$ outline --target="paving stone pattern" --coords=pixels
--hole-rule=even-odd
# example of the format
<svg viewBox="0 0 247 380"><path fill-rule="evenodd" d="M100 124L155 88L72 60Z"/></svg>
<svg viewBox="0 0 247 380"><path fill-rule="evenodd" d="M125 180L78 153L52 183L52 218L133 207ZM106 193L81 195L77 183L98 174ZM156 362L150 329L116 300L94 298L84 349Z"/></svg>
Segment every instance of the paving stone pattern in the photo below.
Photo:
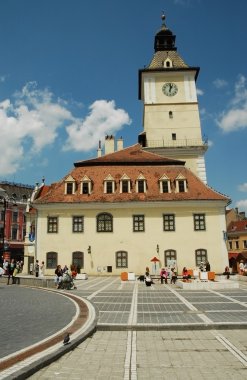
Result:
<svg viewBox="0 0 247 380"><path fill-rule="evenodd" d="M242 283L240 289L213 291L207 290L193 291L183 290L174 285L162 285L157 282L150 288L138 281L121 282L119 278L113 277L92 277L85 281L77 281L77 290L70 291L80 296L86 298L94 305L98 312L97 330L95 334L58 360L34 374L30 379L49 379L120 380L172 379L177 380L212 379L216 380L231 379L237 380L247 378L247 286Z"/></svg>

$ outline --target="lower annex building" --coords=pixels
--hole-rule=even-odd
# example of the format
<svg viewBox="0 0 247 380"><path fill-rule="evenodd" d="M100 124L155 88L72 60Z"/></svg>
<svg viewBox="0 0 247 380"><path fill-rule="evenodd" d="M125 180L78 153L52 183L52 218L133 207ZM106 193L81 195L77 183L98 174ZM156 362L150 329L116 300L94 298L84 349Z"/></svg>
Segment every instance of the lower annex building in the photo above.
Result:
<svg viewBox="0 0 247 380"><path fill-rule="evenodd" d="M111 273L116 275L124 271L142 274L146 266L150 266L151 271L155 272L150 260L156 255L161 266L168 266L171 259L176 261L179 274L183 267L194 268L204 261L208 260L213 271L221 272L228 263L228 255L223 233L225 229L225 208L230 199L208 187L179 160L170 159L143 150L139 143L125 149L96 158L75 163L74 169L60 181L50 186L44 185L36 189L34 205L38 212L36 238L37 260L45 262L46 274L53 274L57 264L79 266L83 272L90 274Z"/></svg>

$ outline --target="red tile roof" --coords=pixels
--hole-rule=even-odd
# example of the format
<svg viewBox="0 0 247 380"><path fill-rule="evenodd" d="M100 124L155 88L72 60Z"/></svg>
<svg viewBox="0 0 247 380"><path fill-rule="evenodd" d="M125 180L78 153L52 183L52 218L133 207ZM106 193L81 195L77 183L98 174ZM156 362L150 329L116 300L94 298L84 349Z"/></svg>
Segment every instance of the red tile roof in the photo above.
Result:
<svg viewBox="0 0 247 380"><path fill-rule="evenodd" d="M79 162L75 164L75 168L60 181L50 186L49 190L45 189L37 198L35 203L74 203L83 202L87 203L94 202L124 202L139 201L144 202L151 201L155 202L160 201L211 200L219 200L228 203L230 198L219 193L207 186L187 168L184 166L184 162L163 157L153 153L147 152L142 150L140 144L136 145L115 153L109 154L99 158ZM92 181L92 192L90 195L86 194L80 194L80 183L85 175ZM116 189L115 193L109 194L104 194L104 181L109 174L114 178ZM186 179L188 192L175 193L175 184L176 178L180 175ZM164 175L170 180L172 189L171 193L160 193L159 179ZM65 194L65 181L68 176L72 176L75 180L77 189L75 194ZM136 193L135 188L136 181L140 173L145 178L147 185L147 189L146 193ZM130 178L131 184L131 193L120 193L120 180L124 174Z"/></svg>
<svg viewBox="0 0 247 380"><path fill-rule="evenodd" d="M243 220L237 221L232 221L229 225L227 231L229 233L234 232L238 233L241 232L245 232L247 235L247 219Z"/></svg>
<svg viewBox="0 0 247 380"><path fill-rule="evenodd" d="M138 165L149 164L149 165L153 164L169 165L173 164L174 165L184 165L183 161L167 158L154 153L142 150L140 143L134 145L116 152L105 155L104 156L88 160L76 162L74 165L75 167L99 165L133 165L133 164Z"/></svg>

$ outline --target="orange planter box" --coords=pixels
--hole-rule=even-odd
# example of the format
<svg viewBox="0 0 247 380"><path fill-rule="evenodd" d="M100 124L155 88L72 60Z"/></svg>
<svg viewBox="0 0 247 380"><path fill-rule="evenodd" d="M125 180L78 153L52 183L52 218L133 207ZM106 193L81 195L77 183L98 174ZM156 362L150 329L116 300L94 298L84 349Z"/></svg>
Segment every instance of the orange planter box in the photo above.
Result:
<svg viewBox="0 0 247 380"><path fill-rule="evenodd" d="M208 272L208 280L214 280L215 278L215 272Z"/></svg>
<svg viewBox="0 0 247 380"><path fill-rule="evenodd" d="M127 281L128 279L128 272L122 272L121 275L121 280L123 281Z"/></svg>

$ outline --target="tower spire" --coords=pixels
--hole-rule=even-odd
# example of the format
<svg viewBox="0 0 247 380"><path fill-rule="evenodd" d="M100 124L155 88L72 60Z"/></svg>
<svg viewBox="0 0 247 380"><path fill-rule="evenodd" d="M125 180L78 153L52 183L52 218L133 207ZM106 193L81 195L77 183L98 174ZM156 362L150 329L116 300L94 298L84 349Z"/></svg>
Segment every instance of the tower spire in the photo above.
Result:
<svg viewBox="0 0 247 380"><path fill-rule="evenodd" d="M165 21L166 17L164 11L163 12L161 16L162 22L161 30L160 28L159 32L155 35L154 48L156 53L157 51L172 50L177 50L175 46L175 44L176 36L174 35L173 34L171 30L166 27Z"/></svg>

